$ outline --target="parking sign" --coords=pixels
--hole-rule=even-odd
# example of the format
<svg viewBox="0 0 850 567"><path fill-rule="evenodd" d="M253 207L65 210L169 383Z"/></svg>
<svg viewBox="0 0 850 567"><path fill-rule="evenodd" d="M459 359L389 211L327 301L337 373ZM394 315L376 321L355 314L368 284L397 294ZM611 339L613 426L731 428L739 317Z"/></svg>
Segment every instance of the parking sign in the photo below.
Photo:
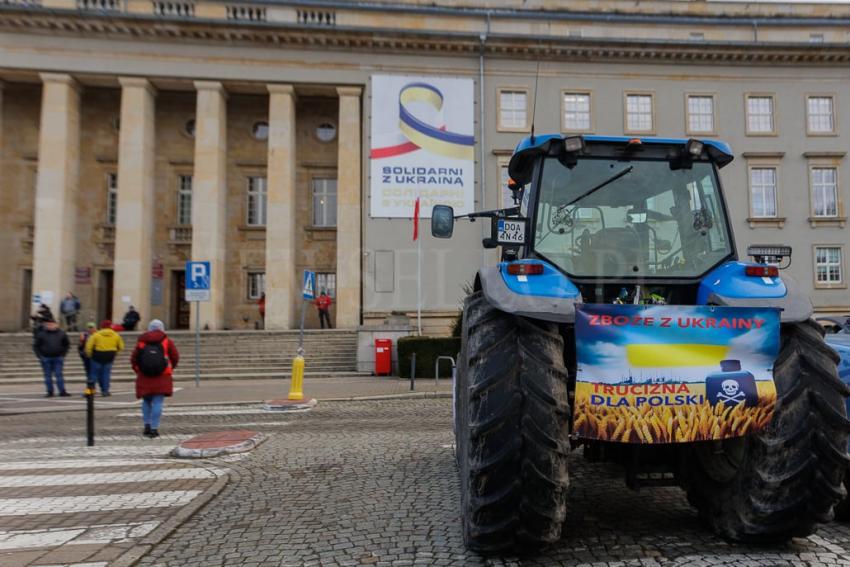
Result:
<svg viewBox="0 0 850 567"><path fill-rule="evenodd" d="M186 279L185 286L185 297L186 301L210 301L210 295L211 267L209 261L187 261L185 275Z"/></svg>

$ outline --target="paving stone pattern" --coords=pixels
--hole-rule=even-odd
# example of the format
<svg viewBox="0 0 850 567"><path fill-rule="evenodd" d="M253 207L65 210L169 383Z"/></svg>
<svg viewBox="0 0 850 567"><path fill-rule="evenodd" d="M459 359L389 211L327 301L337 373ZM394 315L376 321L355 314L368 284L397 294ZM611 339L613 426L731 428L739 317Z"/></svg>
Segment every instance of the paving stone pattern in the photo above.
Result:
<svg viewBox="0 0 850 567"><path fill-rule="evenodd" d="M458 487L452 447L450 400L418 400L359 403L322 404L312 413L286 417L290 426L275 429L271 439L252 453L229 462L231 481L220 495L139 562L143 566L221 566L371 565L386 566L432 565L485 565L691 566L728 565L743 566L850 565L850 527L835 523L822 527L817 535L782 546L765 548L729 544L703 529L681 491L674 488L645 489L636 493L627 489L616 466L586 463L580 454L573 455L568 527L561 542L538 556L486 559L464 551L458 519Z"/></svg>
<svg viewBox="0 0 850 567"><path fill-rule="evenodd" d="M703 529L681 491L674 488L627 490L615 465L586 463L579 453L572 458L568 527L561 542L537 556L486 559L464 551L458 519L458 486L452 450L451 407L448 398L360 402L322 403L310 413L206 413L215 406L170 411L167 405L161 429L170 445L202 432L234 428L250 428L270 435L269 440L253 452L214 459L212 465L227 470L230 481L221 493L138 562L143 567L350 565L408 566L413 565L488 565L701 566L720 565L751 566L850 565L850 527L836 523L823 526L816 535L777 547L762 548L728 544ZM82 414L71 412L0 417L0 475L23 474L16 464L38 462L40 451L65 439L64 445L53 450L69 463L78 461L83 453L119 471L136 458L152 462L139 470L159 469L165 453L139 441L138 417L116 409L98 414L99 447L82 448ZM134 524L120 529L143 531L152 508L131 513L110 511L69 516L84 519L88 530L107 524ZM64 514L0 518L0 521L27 519L29 527L66 531L55 538L66 537L81 526L57 519ZM192 479L140 482L137 490L191 490ZM99 472L77 466L56 470L51 463L37 474L87 474ZM11 497L3 490L39 492L43 487L0 488L0 498ZM79 541L103 541L81 533ZM90 554L85 561L112 561ZM77 546L81 556L90 543ZM108 484L99 492L110 493Z"/></svg>

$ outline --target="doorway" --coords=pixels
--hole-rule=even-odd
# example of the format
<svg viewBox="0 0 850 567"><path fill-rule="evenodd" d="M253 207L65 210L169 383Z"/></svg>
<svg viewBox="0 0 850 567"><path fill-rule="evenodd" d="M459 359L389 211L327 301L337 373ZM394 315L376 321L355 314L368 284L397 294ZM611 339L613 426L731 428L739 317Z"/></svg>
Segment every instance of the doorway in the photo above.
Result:
<svg viewBox="0 0 850 567"><path fill-rule="evenodd" d="M189 302L185 300L185 270L173 270L171 273L171 328L178 329L189 329L190 317L190 306Z"/></svg>
<svg viewBox="0 0 850 567"><path fill-rule="evenodd" d="M108 270L104 269L99 271L98 279L97 304L97 318L99 322L105 319L112 320L114 271L110 269Z"/></svg>
<svg viewBox="0 0 850 567"><path fill-rule="evenodd" d="M32 269L24 269L22 276L22 293L21 302L20 323L21 329L26 329L30 328L30 316L33 308L32 303Z"/></svg>

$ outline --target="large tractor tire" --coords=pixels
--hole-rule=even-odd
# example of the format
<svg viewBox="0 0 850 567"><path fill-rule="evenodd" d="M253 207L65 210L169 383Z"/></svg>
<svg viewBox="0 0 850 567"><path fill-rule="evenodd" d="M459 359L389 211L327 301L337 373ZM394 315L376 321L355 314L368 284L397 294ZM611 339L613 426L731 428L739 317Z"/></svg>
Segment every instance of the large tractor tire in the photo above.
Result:
<svg viewBox="0 0 850 567"><path fill-rule="evenodd" d="M489 304L480 291L469 296L465 302L461 354L457 376L456 435L462 498L462 519L464 539L468 548L483 553L532 550L559 539L565 515L568 480L569 426L570 411L568 399L567 374L563 357L563 340L555 324L528 319L499 311Z"/></svg>
<svg viewBox="0 0 850 567"><path fill-rule="evenodd" d="M832 507L846 495L842 483L848 462L847 446L850 427L845 408L845 400L850 391L837 377L838 355L823 341L823 330L813 321L782 325L781 348L774 369L774 378L777 390L777 403L771 424L758 434L719 442L694 443L684 461L686 486L690 502L697 508L701 517L716 533L730 540L754 543L775 543L812 534L817 523L832 520Z"/></svg>

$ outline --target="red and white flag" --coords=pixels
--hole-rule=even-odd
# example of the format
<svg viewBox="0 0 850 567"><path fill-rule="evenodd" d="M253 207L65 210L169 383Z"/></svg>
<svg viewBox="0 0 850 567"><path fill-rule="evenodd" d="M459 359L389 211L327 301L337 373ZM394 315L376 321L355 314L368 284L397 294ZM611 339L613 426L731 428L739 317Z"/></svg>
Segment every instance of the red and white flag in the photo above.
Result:
<svg viewBox="0 0 850 567"><path fill-rule="evenodd" d="M419 226L420 202L420 197L416 197L413 219L413 241L418 240Z"/></svg>

